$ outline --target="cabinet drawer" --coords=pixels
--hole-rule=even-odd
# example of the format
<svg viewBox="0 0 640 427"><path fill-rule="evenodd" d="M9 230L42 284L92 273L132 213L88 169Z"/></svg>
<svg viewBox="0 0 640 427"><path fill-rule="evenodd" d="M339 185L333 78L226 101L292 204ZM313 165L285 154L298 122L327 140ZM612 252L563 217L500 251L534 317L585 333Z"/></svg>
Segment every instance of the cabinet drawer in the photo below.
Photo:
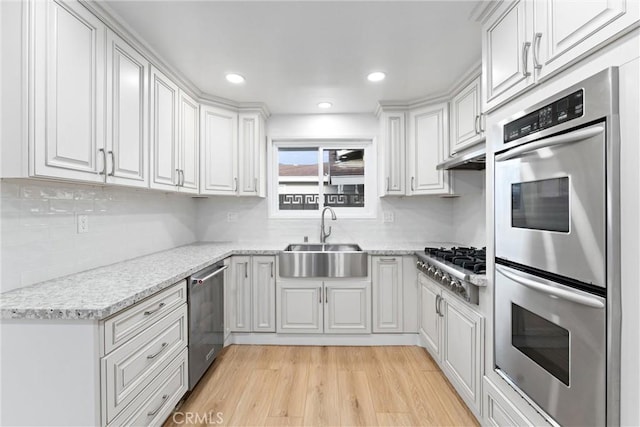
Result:
<svg viewBox="0 0 640 427"><path fill-rule="evenodd" d="M103 359L103 376L107 422L109 422L141 392L170 361L172 354L187 346L187 305L183 304L147 330L121 346Z"/></svg>
<svg viewBox="0 0 640 427"><path fill-rule="evenodd" d="M161 425L177 403L188 389L188 353L186 347L170 363L134 400L109 426L150 426Z"/></svg>
<svg viewBox="0 0 640 427"><path fill-rule="evenodd" d="M186 279L177 284L156 294L117 314L104 322L104 354L108 354L144 330L181 304L186 303Z"/></svg>

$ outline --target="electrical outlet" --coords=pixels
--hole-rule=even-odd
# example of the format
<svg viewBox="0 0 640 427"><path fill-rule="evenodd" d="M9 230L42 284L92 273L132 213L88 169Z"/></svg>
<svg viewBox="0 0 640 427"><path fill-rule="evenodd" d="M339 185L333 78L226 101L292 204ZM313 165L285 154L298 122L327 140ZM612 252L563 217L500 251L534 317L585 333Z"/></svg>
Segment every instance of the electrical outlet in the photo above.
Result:
<svg viewBox="0 0 640 427"><path fill-rule="evenodd" d="M384 211L383 214L383 222L386 223L392 223L395 221L394 212L392 211Z"/></svg>
<svg viewBox="0 0 640 427"><path fill-rule="evenodd" d="M238 218L237 213L233 212L228 212L227 217L227 222L237 222Z"/></svg>
<svg viewBox="0 0 640 427"><path fill-rule="evenodd" d="M86 215L78 215L77 218L77 233L88 233L89 229L89 223L88 216Z"/></svg>

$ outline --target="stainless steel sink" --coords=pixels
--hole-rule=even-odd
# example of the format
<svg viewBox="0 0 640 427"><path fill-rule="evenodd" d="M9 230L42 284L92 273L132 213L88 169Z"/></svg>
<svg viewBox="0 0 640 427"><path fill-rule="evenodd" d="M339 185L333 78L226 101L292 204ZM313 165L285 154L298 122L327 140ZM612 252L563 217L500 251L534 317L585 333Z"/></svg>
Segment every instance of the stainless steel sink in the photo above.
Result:
<svg viewBox="0 0 640 427"><path fill-rule="evenodd" d="M314 278L321 278L326 277L333 278L366 277L368 273L368 256L357 244L327 243L304 243L300 244L290 244L279 255L279 273L281 277Z"/></svg>

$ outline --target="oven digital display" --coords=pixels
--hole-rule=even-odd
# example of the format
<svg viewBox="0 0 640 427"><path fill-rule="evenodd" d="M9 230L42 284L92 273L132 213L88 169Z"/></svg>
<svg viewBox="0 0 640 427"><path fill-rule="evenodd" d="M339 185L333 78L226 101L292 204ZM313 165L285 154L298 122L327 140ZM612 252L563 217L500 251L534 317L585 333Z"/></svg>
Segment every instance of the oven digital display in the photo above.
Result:
<svg viewBox="0 0 640 427"><path fill-rule="evenodd" d="M569 331L555 324L516 304L512 303L511 309L511 333L512 345L548 372L569 387L570 373L570 352L569 348L570 342Z"/></svg>
<svg viewBox="0 0 640 427"><path fill-rule="evenodd" d="M517 228L562 232L569 233L570 224L569 189L569 177L563 177L543 180L511 184L511 226Z"/></svg>
<svg viewBox="0 0 640 427"><path fill-rule="evenodd" d="M581 89L569 95L509 123L505 125L503 131L504 144L539 131L568 121L583 116L584 95L584 91Z"/></svg>

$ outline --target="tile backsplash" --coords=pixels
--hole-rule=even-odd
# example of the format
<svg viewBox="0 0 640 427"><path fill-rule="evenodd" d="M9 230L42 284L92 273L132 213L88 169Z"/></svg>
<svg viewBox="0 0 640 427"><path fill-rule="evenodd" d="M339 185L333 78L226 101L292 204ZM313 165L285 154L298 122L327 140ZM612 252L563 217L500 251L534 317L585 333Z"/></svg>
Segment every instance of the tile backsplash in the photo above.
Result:
<svg viewBox="0 0 640 427"><path fill-rule="evenodd" d="M1 179L0 184L0 246L1 250L0 271L0 293L53 278L194 242L196 238L195 232L196 202L188 196L124 188L61 183L22 179ZM88 232L80 235L77 231L77 215L88 215Z"/></svg>

